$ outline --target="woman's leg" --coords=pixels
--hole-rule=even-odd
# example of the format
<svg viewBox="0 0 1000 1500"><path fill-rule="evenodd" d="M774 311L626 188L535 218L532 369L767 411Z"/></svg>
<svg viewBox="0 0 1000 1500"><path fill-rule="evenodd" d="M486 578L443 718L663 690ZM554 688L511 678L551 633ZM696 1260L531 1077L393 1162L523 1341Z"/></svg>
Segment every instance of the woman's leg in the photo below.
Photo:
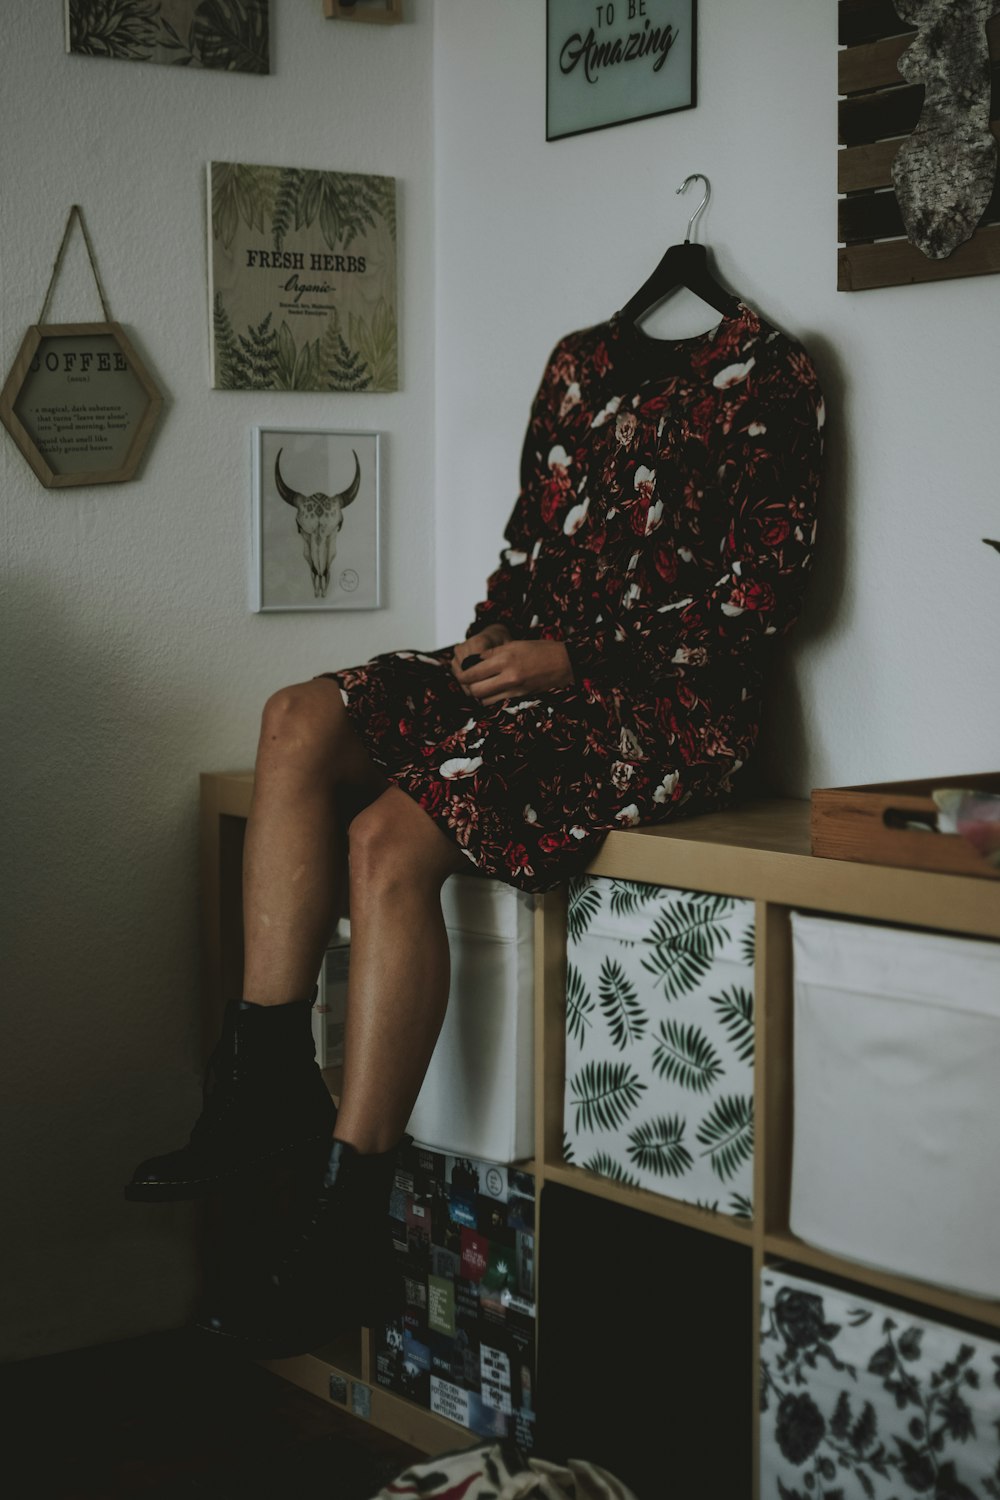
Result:
<svg viewBox="0 0 1000 1500"><path fill-rule="evenodd" d="M244 999L259 1005L283 1004L310 996L342 904L343 832L337 798L350 791L365 797L376 797L386 784L350 724L335 680L319 678L278 691L265 706L257 755L254 790L244 852L243 903L244 927Z"/></svg>
<svg viewBox="0 0 1000 1500"><path fill-rule="evenodd" d="M346 1328L383 1321L397 1280L388 1214L398 1144L418 1092L443 1018L449 986L448 948L439 894L445 877L467 866L459 850L414 801L392 786L355 817L350 825L351 945L343 1094L325 1168L298 1222L266 1268L254 1268L214 1291L198 1322L205 1331L261 1357L284 1357L316 1347Z"/></svg>
<svg viewBox="0 0 1000 1500"><path fill-rule="evenodd" d="M221 1034L209 1064L203 1108L186 1147L141 1161L125 1191L129 1199L146 1202L198 1197L236 1179L245 1179L283 1158L321 1159L328 1150L337 1111L315 1061L311 1008L315 982L339 909L337 830L337 799L350 798L355 805L378 795L385 784L350 725L335 681L319 679L279 691L265 707L245 852L245 979L243 998L228 998Z"/></svg>
<svg viewBox="0 0 1000 1500"><path fill-rule="evenodd" d="M421 1085L444 1017L449 987L449 951L440 902L441 885L449 875L469 867L457 846L409 796L392 786L355 817L350 827L351 957L349 975L343 1088L335 1136L364 1154L385 1153L399 1141Z"/></svg>

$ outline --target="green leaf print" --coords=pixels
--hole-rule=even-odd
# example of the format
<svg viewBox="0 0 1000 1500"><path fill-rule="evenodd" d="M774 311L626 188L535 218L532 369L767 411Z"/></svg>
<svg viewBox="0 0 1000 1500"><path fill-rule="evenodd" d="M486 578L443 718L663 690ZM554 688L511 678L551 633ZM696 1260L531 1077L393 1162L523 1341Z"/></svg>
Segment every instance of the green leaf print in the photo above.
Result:
<svg viewBox="0 0 1000 1500"><path fill-rule="evenodd" d="M602 963L598 985L601 1007L609 1027L612 1043L616 1049L623 1050L633 1045L642 1038L648 1023L647 1014L638 1002L636 990L619 963L606 957Z"/></svg>
<svg viewBox="0 0 1000 1500"><path fill-rule="evenodd" d="M349 338L351 346L358 351L370 371L372 385L375 390L394 390L398 384L397 367L397 326L394 312L384 298L379 298L370 320L366 320L352 313L349 318Z"/></svg>
<svg viewBox="0 0 1000 1500"><path fill-rule="evenodd" d="M755 963L755 924L752 920L744 931L741 941L741 952L744 963L752 969Z"/></svg>
<svg viewBox="0 0 1000 1500"><path fill-rule="evenodd" d="M213 305L214 346L217 386L223 389L235 389L235 377L238 355L235 333L220 294L216 292Z"/></svg>
<svg viewBox="0 0 1000 1500"><path fill-rule="evenodd" d="M276 174L273 169L230 163L213 163L211 173L212 195L212 220L213 236L228 250L241 221L261 233L273 207Z"/></svg>
<svg viewBox="0 0 1000 1500"><path fill-rule="evenodd" d="M575 1160L575 1149L568 1132L564 1131L562 1141L562 1158L565 1164L570 1165L574 1164Z"/></svg>
<svg viewBox="0 0 1000 1500"><path fill-rule="evenodd" d="M299 172L296 187L295 228L307 227L318 221L323 238L331 250L346 250L366 227L374 228L380 218L388 219L387 208L393 192L392 180L354 174L304 169Z"/></svg>
<svg viewBox="0 0 1000 1500"><path fill-rule="evenodd" d="M159 19L160 0L71 0L69 11L70 35L70 50L80 54L138 61L148 61L156 45Z"/></svg>
<svg viewBox="0 0 1000 1500"><path fill-rule="evenodd" d="M595 1003L580 973L572 964L568 964L566 984L566 1022L568 1036L574 1039L582 1047L584 1043L586 1030L592 1024L590 1017L595 1007Z"/></svg>
<svg viewBox="0 0 1000 1500"><path fill-rule="evenodd" d="M680 1116L654 1118L629 1134L628 1156L640 1170L653 1172L658 1175L681 1176L693 1166L693 1158L683 1143L686 1123Z"/></svg>
<svg viewBox="0 0 1000 1500"><path fill-rule="evenodd" d="M696 1133L697 1142L706 1148L700 1155L710 1157L712 1170L723 1181L733 1177L741 1165L753 1157L753 1096L724 1096L717 1100L708 1116L703 1120Z"/></svg>
<svg viewBox="0 0 1000 1500"><path fill-rule="evenodd" d="M694 990L709 969L713 957L727 936L727 928L723 919L732 914L736 903L730 898L693 892L662 911L649 935L650 953L641 964L663 984L665 996L670 1000Z"/></svg>
<svg viewBox="0 0 1000 1500"><path fill-rule="evenodd" d="M611 881L610 904L610 911L617 916L633 914L645 903L663 896L662 887L643 882L615 879Z"/></svg>
<svg viewBox="0 0 1000 1500"><path fill-rule="evenodd" d="M582 1129L612 1130L623 1122L638 1102L646 1087L627 1063L592 1062L586 1064L571 1081L571 1091L574 1101L575 1113L574 1128L578 1132Z"/></svg>
<svg viewBox="0 0 1000 1500"><path fill-rule="evenodd" d="M600 909L602 902L601 892L595 881L586 877L570 882L567 919L569 943L574 944L580 943L595 915Z"/></svg>
<svg viewBox="0 0 1000 1500"><path fill-rule="evenodd" d="M704 1031L693 1023L685 1026L671 1019L660 1023L660 1037L654 1045L653 1067L661 1077L677 1083L680 1087L697 1092L707 1092L724 1070L719 1055Z"/></svg>
<svg viewBox="0 0 1000 1500"><path fill-rule="evenodd" d="M268 9L266 0L200 0L191 23L190 50L206 68L266 75L269 71L268 50Z"/></svg>
<svg viewBox="0 0 1000 1500"><path fill-rule="evenodd" d="M278 338L271 326L271 315L270 311L256 328L249 327L244 335L238 335L238 348L233 366L234 387L239 389L268 390L274 388L274 379L279 361Z"/></svg>
<svg viewBox="0 0 1000 1500"><path fill-rule="evenodd" d="M283 390L317 390L322 388L321 375L320 341L307 342L297 349L293 335L287 322L283 320L278 335L278 360L275 375L275 388Z"/></svg>
<svg viewBox="0 0 1000 1500"><path fill-rule="evenodd" d="M755 1047L754 1020L754 1004L752 990L741 987L734 987L710 998L712 1005L716 1007L719 1021L725 1030L729 1041L737 1050L737 1057L744 1062L753 1062Z"/></svg>
<svg viewBox="0 0 1000 1500"><path fill-rule="evenodd" d="M621 1162L606 1153L597 1153L589 1158L582 1164L585 1169L627 1186L637 1187L640 1185L638 1179L628 1172Z"/></svg>
<svg viewBox="0 0 1000 1500"><path fill-rule="evenodd" d="M753 1216L751 1199L745 1194L731 1193L729 1200L729 1211L732 1216L745 1220L752 1220Z"/></svg>

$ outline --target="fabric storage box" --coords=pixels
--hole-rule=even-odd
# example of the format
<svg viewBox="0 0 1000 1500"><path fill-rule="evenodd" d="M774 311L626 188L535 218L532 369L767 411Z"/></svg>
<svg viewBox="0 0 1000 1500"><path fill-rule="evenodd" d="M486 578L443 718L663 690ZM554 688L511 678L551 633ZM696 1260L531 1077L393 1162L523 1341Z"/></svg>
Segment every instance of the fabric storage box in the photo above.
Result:
<svg viewBox="0 0 1000 1500"><path fill-rule="evenodd" d="M763 1500L820 1500L826 1496L849 1500L900 1500L917 1495L938 1500L994 1500L1000 1491L1000 1387L1000 1344L994 1335L978 1335L770 1265L763 1270L761 1288L760 1494Z"/></svg>
<svg viewBox="0 0 1000 1500"><path fill-rule="evenodd" d="M566 1009L565 1160L619 1181L742 1218L752 1214L754 1013L753 1008L754 906L750 901L629 881L586 876L570 883Z"/></svg>
<svg viewBox="0 0 1000 1500"><path fill-rule="evenodd" d="M511 1438L524 1452L534 1447L536 1310L535 1275L535 1180L532 1174L492 1163L406 1145L399 1152L390 1204L390 1221L401 1286L398 1304L388 1311L384 1324L375 1329L375 1377L377 1384L484 1437Z"/></svg>
<svg viewBox="0 0 1000 1500"><path fill-rule="evenodd" d="M1000 1297L1000 944L793 914L794 1006L794 1128L790 1228L804 1241L860 1262L982 1296Z"/></svg>
<svg viewBox="0 0 1000 1500"><path fill-rule="evenodd" d="M499 881L458 874L444 882L442 903L451 952L451 982L448 1010L432 1059L406 1130L418 1141L441 1150L504 1162L529 1158L534 1152L533 999L533 901L530 896Z"/></svg>

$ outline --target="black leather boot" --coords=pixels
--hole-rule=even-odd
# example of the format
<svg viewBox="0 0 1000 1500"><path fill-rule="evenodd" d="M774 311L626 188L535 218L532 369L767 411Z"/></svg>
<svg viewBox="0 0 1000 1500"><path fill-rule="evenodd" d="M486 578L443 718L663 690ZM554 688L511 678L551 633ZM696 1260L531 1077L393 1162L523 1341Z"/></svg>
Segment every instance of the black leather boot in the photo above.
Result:
<svg viewBox="0 0 1000 1500"><path fill-rule="evenodd" d="M240 1000L227 1004L220 1038L209 1060L204 1087L204 1106L186 1147L140 1163L125 1190L126 1199L148 1202L198 1198L242 1178L249 1179L266 1167L311 1160L314 1172L321 1170L336 1119L336 1109L316 1062L311 1017L312 999L274 1006L261 1006Z"/></svg>
<svg viewBox="0 0 1000 1500"><path fill-rule="evenodd" d="M268 1268L234 1270L225 1286L209 1294L196 1326L254 1358L281 1358L308 1352L348 1329L376 1325L400 1294L399 1277L394 1261L389 1211L397 1151L363 1156L347 1143L334 1140L320 1183L301 1205L298 1220Z"/></svg>

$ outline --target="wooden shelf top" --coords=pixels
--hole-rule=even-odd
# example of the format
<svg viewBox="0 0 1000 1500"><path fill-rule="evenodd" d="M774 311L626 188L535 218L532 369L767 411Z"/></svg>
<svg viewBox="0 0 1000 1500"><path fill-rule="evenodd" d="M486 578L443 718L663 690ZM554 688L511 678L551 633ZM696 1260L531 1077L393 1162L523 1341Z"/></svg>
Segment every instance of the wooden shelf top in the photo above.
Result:
<svg viewBox="0 0 1000 1500"><path fill-rule="evenodd" d="M810 803L803 799L760 799L735 808L660 825L610 832L587 873L709 891L786 906L986 937L1000 937L1000 884L984 879L817 857L810 854ZM205 773L202 780L211 786L220 815L247 816L254 784L252 771Z"/></svg>

